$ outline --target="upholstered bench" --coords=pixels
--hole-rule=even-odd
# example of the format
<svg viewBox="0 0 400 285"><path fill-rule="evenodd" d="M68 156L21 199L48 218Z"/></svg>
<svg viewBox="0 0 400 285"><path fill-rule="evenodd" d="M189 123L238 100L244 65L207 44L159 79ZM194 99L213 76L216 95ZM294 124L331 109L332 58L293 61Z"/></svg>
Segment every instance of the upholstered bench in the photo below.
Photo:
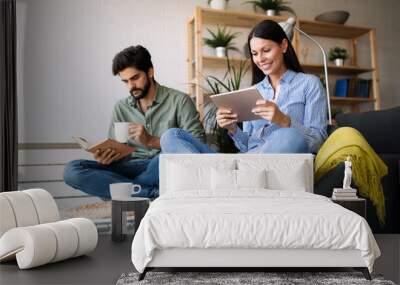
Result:
<svg viewBox="0 0 400 285"><path fill-rule="evenodd" d="M78 256L83 255L95 249L98 239L98 235L96 227L91 220L83 218L77 218L61 221L59 221L59 214L57 206L53 198L46 190L40 189L29 189L31 190L7 192L0 193L0 214L1 218L0 229L0 262L16 259L20 269L26 269Z"/></svg>

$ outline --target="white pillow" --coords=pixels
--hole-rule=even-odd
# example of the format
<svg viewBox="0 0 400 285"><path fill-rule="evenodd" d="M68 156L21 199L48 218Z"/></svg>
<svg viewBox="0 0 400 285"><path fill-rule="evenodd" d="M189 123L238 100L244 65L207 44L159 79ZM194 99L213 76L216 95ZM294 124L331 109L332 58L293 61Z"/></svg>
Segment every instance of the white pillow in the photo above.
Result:
<svg viewBox="0 0 400 285"><path fill-rule="evenodd" d="M266 188L266 170L229 170L217 169L213 168L212 171L211 188L214 190L231 190L229 191L239 190L243 188Z"/></svg>
<svg viewBox="0 0 400 285"><path fill-rule="evenodd" d="M237 183L237 187L240 188L267 188L267 171L264 169L260 170L236 170Z"/></svg>
<svg viewBox="0 0 400 285"><path fill-rule="evenodd" d="M214 190L222 189L227 190L235 190L236 188L236 170L229 170L212 168L211 173L211 189Z"/></svg>
<svg viewBox="0 0 400 285"><path fill-rule="evenodd" d="M215 164L208 165L192 163L187 161L176 162L172 162L168 163L167 168L168 173L167 182L167 191L175 191L198 190L211 190L211 181L212 169L216 169L231 170L235 168L235 161L231 160L223 161L222 160L214 163Z"/></svg>
<svg viewBox="0 0 400 285"><path fill-rule="evenodd" d="M251 170L266 169L266 173L267 189L276 190L301 191L307 191L311 183L309 177L310 176L306 161L296 161L284 159L277 159L273 161L260 159L238 159L238 170Z"/></svg>
<svg viewBox="0 0 400 285"><path fill-rule="evenodd" d="M299 191L307 192L307 184L308 177L305 172L305 169L303 165L296 165L290 172L286 173L276 169L270 170L267 173L268 189L278 190Z"/></svg>

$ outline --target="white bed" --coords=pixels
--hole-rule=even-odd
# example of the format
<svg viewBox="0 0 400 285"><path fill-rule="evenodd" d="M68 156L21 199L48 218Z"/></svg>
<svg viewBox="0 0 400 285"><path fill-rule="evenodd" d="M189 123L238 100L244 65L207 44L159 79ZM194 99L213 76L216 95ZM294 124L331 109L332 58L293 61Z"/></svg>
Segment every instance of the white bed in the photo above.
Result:
<svg viewBox="0 0 400 285"><path fill-rule="evenodd" d="M328 198L313 194L313 157L307 154L285 155L242 155L202 154L200 155L162 155L160 161L160 197L153 202L142 221L132 243L132 262L143 278L147 270L156 267L343 267L361 268L366 278L370 278L369 274L372 270L374 261L381 254L367 223L362 217L332 202Z"/></svg>

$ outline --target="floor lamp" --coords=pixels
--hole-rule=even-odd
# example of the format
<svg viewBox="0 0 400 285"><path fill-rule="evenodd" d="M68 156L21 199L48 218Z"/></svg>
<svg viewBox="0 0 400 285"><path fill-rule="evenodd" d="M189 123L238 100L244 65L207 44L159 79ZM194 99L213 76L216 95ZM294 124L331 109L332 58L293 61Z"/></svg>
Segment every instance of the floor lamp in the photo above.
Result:
<svg viewBox="0 0 400 285"><path fill-rule="evenodd" d="M327 62L325 50L323 48L316 40L306 33L297 27L295 25L295 18L291 17L285 22L280 22L279 24L285 32L289 39L290 40L292 40L293 36L293 30L296 30L302 34L313 42L319 47L322 52L323 56L324 68L325 79L326 91L327 100L328 114L329 125L332 125L331 111L330 102L328 75Z"/></svg>

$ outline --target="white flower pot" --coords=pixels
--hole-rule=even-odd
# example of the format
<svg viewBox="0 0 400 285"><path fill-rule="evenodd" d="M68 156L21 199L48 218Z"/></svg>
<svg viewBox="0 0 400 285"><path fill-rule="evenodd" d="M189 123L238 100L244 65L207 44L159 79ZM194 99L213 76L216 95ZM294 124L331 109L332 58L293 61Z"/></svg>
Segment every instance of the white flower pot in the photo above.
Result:
<svg viewBox="0 0 400 285"><path fill-rule="evenodd" d="M270 9L266 11L267 16L276 16L276 10L275 10Z"/></svg>
<svg viewBox="0 0 400 285"><path fill-rule="evenodd" d="M336 58L335 61L334 60L336 66L343 66L344 62L345 61L341 58Z"/></svg>
<svg viewBox="0 0 400 285"><path fill-rule="evenodd" d="M215 49L215 53L216 57L226 57L227 55L227 51L225 47L216 47Z"/></svg>
<svg viewBox="0 0 400 285"><path fill-rule="evenodd" d="M210 8L215 9L226 10L227 6L227 1L225 0L211 0L210 3Z"/></svg>

